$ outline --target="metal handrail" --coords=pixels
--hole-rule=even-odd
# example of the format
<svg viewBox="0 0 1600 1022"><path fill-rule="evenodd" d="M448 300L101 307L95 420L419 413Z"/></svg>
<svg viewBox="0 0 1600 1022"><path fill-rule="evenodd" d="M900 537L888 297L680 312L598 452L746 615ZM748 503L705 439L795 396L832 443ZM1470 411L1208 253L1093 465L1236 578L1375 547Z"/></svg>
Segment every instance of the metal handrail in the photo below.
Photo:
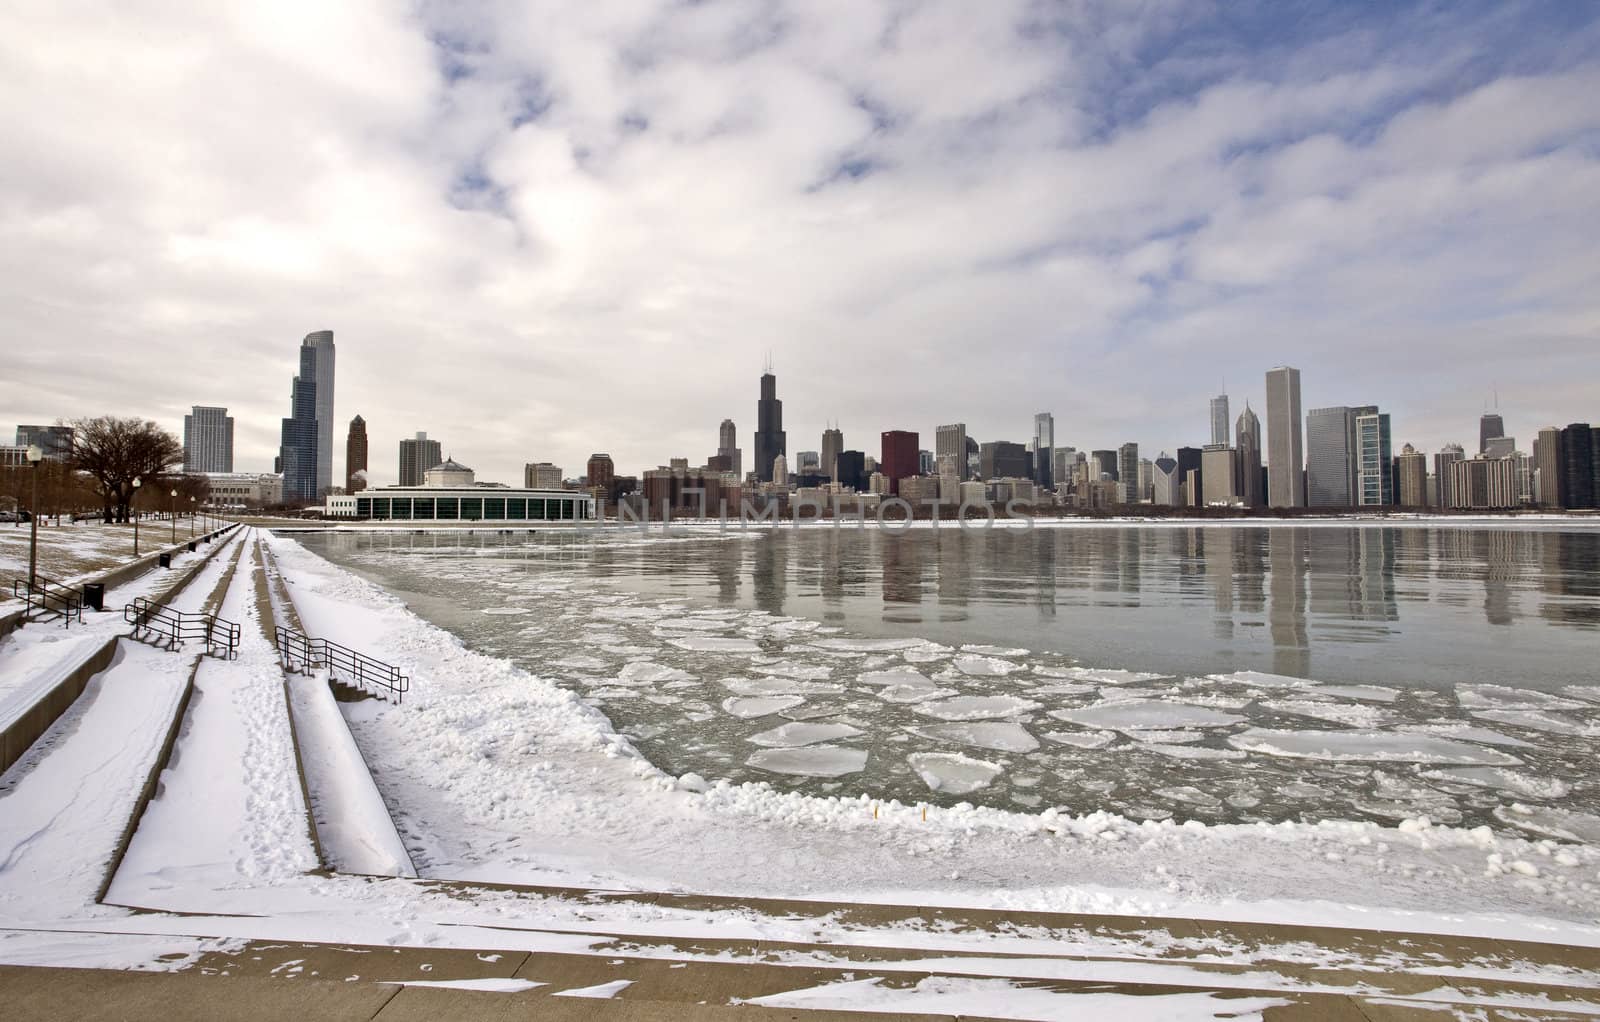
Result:
<svg viewBox="0 0 1600 1022"><path fill-rule="evenodd" d="M18 579L13 581L13 596L25 602L24 614L31 613L36 604L40 609L63 616L66 628L70 626L72 620L82 621L82 595L80 591L41 576L35 576L34 580Z"/></svg>
<svg viewBox="0 0 1600 1022"><path fill-rule="evenodd" d="M401 703L410 686L410 679L393 666L327 639L313 638L292 629L278 628L276 632L276 645L284 670L303 669L309 671L326 668L332 680L342 680L386 700L392 695L396 704ZM336 672L344 674L342 679L336 678Z"/></svg>
<svg viewBox="0 0 1600 1022"><path fill-rule="evenodd" d="M169 650L178 650L187 640L198 639L205 643L208 653L215 653L220 648L224 659L235 659L242 632L238 624L213 615L176 611L141 596L124 607L124 620L134 626L131 637L137 639L164 639Z"/></svg>

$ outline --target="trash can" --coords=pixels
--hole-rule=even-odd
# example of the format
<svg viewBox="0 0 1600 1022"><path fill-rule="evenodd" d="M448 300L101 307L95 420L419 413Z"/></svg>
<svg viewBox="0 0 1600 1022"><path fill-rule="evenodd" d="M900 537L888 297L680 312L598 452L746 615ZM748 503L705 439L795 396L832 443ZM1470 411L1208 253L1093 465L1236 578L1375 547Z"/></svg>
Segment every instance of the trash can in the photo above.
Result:
<svg viewBox="0 0 1600 1022"><path fill-rule="evenodd" d="M159 566L162 568L171 568L171 554L164 552L159 555Z"/></svg>
<svg viewBox="0 0 1600 1022"><path fill-rule="evenodd" d="M190 541L187 546L188 552L195 552L197 548L197 543L194 541Z"/></svg>
<svg viewBox="0 0 1600 1022"><path fill-rule="evenodd" d="M98 611L104 611L104 601L105 587L103 583L86 583L83 587L83 603L85 607Z"/></svg>

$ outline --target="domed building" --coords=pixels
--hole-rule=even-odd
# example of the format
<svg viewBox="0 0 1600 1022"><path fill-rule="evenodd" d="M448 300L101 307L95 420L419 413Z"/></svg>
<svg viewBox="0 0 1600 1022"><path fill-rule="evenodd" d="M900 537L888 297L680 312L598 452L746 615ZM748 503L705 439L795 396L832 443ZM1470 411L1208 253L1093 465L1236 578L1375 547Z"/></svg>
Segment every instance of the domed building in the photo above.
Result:
<svg viewBox="0 0 1600 1022"><path fill-rule="evenodd" d="M447 458L447 460L427 470L424 474L423 488L444 488L470 486L475 486L475 473L469 468L457 462L452 458Z"/></svg>

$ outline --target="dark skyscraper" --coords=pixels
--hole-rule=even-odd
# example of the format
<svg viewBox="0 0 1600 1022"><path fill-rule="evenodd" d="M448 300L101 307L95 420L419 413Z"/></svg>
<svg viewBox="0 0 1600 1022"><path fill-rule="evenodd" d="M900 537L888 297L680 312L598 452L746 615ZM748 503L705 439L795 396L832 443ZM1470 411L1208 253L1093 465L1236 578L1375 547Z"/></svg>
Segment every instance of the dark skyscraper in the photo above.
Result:
<svg viewBox="0 0 1600 1022"><path fill-rule="evenodd" d="M919 470L919 435L915 432L900 430L882 431L881 438L881 457L879 469L888 482L890 494L899 494L899 479L917 475Z"/></svg>
<svg viewBox="0 0 1600 1022"><path fill-rule="evenodd" d="M1013 442L997 441L980 445L980 478L985 481L1004 478L1028 478L1032 463L1032 458L1025 445Z"/></svg>
<svg viewBox="0 0 1600 1022"><path fill-rule="evenodd" d="M1562 432L1561 450L1565 465L1564 477L1566 496L1565 507L1576 509L1597 507L1593 429L1589 423L1575 423L1567 426Z"/></svg>
<svg viewBox="0 0 1600 1022"><path fill-rule="evenodd" d="M760 397L758 403L757 420L758 424L754 437L755 470L760 481L772 482L774 462L779 455L786 455L786 436L782 424L782 402L776 398L776 376L768 370L760 379Z"/></svg>
<svg viewBox="0 0 1600 1022"><path fill-rule="evenodd" d="M1194 478L1194 491L1197 502L1203 493L1202 450L1191 447L1179 447L1176 453L1177 463L1176 477L1178 487L1187 495L1188 478L1192 472ZM1187 502L1174 499L1174 505L1181 505Z"/></svg>
<svg viewBox="0 0 1600 1022"><path fill-rule="evenodd" d="M1247 400L1245 409L1238 418L1235 430L1239 464L1240 496L1245 506L1253 508L1265 506L1266 492L1263 485L1261 453L1261 431L1259 419L1252 411Z"/></svg>
<svg viewBox="0 0 1600 1022"><path fill-rule="evenodd" d="M1113 481L1119 481L1118 457L1116 451L1108 450L1093 450L1090 456L1096 467L1100 477L1108 478Z"/></svg>
<svg viewBox="0 0 1600 1022"><path fill-rule="evenodd" d="M1505 436L1503 420L1498 412L1483 414L1480 419L1480 441L1479 454L1485 454L1488 449L1488 440Z"/></svg>
<svg viewBox="0 0 1600 1022"><path fill-rule="evenodd" d="M358 414L350 422L347 436L346 455L346 469L347 473L346 492L353 493L368 487L368 440L365 420Z"/></svg>
<svg viewBox="0 0 1600 1022"><path fill-rule="evenodd" d="M301 346L299 371L292 384L291 416L282 420L280 452L276 468L283 474L282 495L285 503L310 503L318 499L318 451L317 392L316 374L318 349L313 346Z"/></svg>
<svg viewBox="0 0 1600 1022"><path fill-rule="evenodd" d="M867 488L868 480L864 469L865 459L864 452L853 450L844 450L839 453L836 460L837 481L841 486L864 492Z"/></svg>

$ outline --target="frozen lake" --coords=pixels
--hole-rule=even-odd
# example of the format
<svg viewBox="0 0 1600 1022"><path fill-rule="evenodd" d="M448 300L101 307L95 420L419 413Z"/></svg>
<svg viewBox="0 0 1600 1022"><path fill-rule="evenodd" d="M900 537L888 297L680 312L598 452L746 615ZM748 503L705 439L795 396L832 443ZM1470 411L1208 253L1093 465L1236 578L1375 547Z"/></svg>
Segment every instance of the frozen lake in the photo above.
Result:
<svg viewBox="0 0 1600 1022"><path fill-rule="evenodd" d="M1600 809L1594 752L1600 736L1600 530L1519 527L1321 526L1103 526L1007 531L920 530L898 535L829 527L642 537L635 533L354 532L297 534L306 547L375 580L479 651L505 658L584 694L664 770L807 791L921 801L1224 821L1344 818L1486 824L1560 836L1590 823L1564 814Z"/></svg>

